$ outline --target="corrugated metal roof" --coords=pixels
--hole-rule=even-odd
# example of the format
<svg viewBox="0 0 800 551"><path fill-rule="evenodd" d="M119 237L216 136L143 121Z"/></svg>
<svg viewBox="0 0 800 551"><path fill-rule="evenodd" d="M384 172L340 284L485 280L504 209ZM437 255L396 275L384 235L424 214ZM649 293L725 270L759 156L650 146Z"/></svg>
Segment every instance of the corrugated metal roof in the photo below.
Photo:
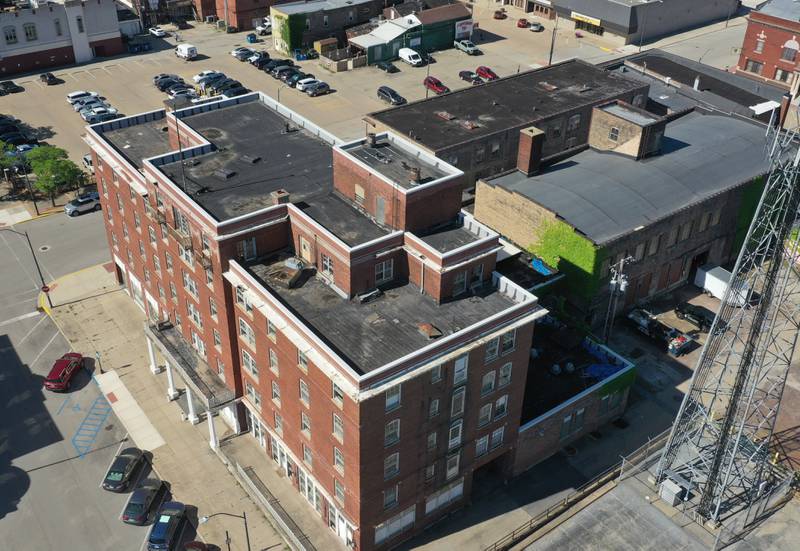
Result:
<svg viewBox="0 0 800 551"><path fill-rule="evenodd" d="M273 5L271 9L274 9L279 12L288 15L306 13L310 13L333 10L345 7L371 3L374 0L313 0L306 2L294 2L290 3Z"/></svg>
<svg viewBox="0 0 800 551"><path fill-rule="evenodd" d="M649 225L682 209L733 188L768 172L769 164L765 154L764 126L730 117L691 113L667 125L661 154L638 161L618 153L587 150L549 167L541 174L528 177L517 171L487 181L525 196L556 214L597 244L610 242L640 227Z"/></svg>

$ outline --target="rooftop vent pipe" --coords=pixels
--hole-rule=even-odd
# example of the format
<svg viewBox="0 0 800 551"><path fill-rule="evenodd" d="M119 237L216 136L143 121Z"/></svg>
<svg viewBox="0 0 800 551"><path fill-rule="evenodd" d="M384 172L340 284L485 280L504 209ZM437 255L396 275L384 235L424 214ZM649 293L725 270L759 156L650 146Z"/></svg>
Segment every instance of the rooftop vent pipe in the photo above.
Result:
<svg viewBox="0 0 800 551"><path fill-rule="evenodd" d="M368 133L367 135L369 146L373 148L376 147L377 143L377 138L375 133Z"/></svg>

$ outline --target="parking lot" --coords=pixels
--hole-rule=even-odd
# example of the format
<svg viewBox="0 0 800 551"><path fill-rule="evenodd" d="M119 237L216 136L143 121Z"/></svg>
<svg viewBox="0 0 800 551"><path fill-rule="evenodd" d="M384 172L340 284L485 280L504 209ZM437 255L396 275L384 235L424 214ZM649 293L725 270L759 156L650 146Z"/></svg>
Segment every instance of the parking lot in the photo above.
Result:
<svg viewBox="0 0 800 551"><path fill-rule="evenodd" d="M0 234L0 250L5 261L0 269L0 363L2 367L0 397L5 410L0 423L0 537L3 549L73 549L134 550L142 547L149 528L124 525L119 518L129 494L114 494L100 488L100 484L119 447L131 443L122 441L127 434L89 374L96 367L91 359L87 362L88 370L78 373L69 392L55 393L43 389L42 383L56 359L69 350L69 345L48 316L36 310L40 282L24 237L3 230ZM103 214L95 213L74 219L58 215L18 225L15 230L28 232L47 280L107 258L102 231L94 230Z"/></svg>

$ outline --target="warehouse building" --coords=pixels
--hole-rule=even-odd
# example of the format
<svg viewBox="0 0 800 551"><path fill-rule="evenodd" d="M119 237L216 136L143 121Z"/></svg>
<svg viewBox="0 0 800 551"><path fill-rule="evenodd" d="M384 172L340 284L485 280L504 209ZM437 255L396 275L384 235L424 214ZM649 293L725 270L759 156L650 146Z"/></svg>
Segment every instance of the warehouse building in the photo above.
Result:
<svg viewBox="0 0 800 551"><path fill-rule="evenodd" d="M589 124L593 107L617 99L639 106L645 106L649 85L575 59L546 67L509 76L492 82L369 114L366 119L376 131L388 130L406 137L437 157L457 167L465 173L465 186L471 187L478 178L491 176L516 166L521 129L536 126L546 133L540 163L547 163L584 147L589 138Z"/></svg>
<svg viewBox="0 0 800 551"><path fill-rule="evenodd" d="M590 33L609 38L621 44L639 44L729 18L734 15L740 6L740 0L708 0L704 1L690 0L551 0L558 17L578 31Z"/></svg>
<svg viewBox="0 0 800 551"><path fill-rule="evenodd" d="M478 183L474 210L476 218L523 248L531 250L566 275L569 301L582 312L588 325L602 325L609 302L609 269L630 256L624 270L629 282L624 300L618 300L618 309L624 310L691 280L697 267L706 264L725 264L736 258L763 188L763 177L770 169L764 150L764 127L756 122L699 110L662 117L619 101L613 101L593 108L587 149L541 169L536 159L542 152L542 132L536 128L522 129L517 168Z"/></svg>

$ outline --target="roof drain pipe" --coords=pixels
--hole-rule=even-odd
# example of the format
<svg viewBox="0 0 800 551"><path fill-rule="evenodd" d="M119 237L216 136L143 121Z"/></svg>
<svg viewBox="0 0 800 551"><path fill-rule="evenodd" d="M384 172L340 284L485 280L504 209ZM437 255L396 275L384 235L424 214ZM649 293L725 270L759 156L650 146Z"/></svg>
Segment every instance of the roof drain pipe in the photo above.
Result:
<svg viewBox="0 0 800 551"><path fill-rule="evenodd" d="M424 294L425 272L425 257L422 255L420 255L419 258L421 266L421 279L420 294Z"/></svg>

